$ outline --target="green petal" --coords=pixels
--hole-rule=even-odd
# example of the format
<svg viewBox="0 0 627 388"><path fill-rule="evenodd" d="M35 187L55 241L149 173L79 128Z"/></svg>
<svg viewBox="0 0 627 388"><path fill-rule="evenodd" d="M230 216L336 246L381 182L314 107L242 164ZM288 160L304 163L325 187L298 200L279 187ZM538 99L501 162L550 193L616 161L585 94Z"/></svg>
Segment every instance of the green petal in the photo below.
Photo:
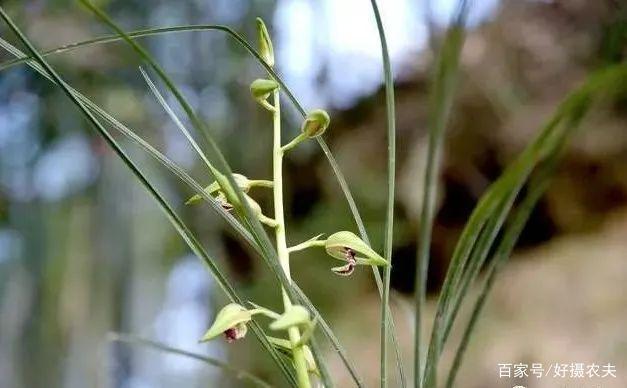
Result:
<svg viewBox="0 0 627 388"><path fill-rule="evenodd" d="M383 266L387 265L387 261L366 244L366 243L353 233L348 231L342 231L333 234L326 240L325 249L330 256L345 261L346 257L345 249L350 248L355 254L356 263L359 265L372 265Z"/></svg>

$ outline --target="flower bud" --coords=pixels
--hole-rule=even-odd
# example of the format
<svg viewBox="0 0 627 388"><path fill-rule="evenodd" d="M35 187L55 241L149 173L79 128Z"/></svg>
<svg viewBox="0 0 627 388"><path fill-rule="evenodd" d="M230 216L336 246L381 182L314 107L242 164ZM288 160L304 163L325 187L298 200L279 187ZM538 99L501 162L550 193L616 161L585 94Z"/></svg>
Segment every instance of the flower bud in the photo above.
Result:
<svg viewBox="0 0 627 388"><path fill-rule="evenodd" d="M257 79L251 83L250 87L251 93L257 101L261 101L266 100L273 91L277 89L279 85L276 81L268 79Z"/></svg>
<svg viewBox="0 0 627 388"><path fill-rule="evenodd" d="M247 334L247 323L251 321L253 315L257 312L254 310L250 311L240 305L235 303L231 303L222 308L217 315L213 324L201 339L201 342L208 341L223 333L229 343L242 338Z"/></svg>
<svg viewBox="0 0 627 388"><path fill-rule="evenodd" d="M305 324L309 323L310 319L309 311L302 306L298 305L293 305L288 309L280 316L273 322L269 325L270 329L275 330L286 330L291 327Z"/></svg>
<svg viewBox="0 0 627 388"><path fill-rule="evenodd" d="M274 56L273 47L271 39L266 26L262 19L258 17L256 20L257 26L259 49L259 53L264 61L271 67L273 67L275 63Z"/></svg>
<svg viewBox="0 0 627 388"><path fill-rule="evenodd" d="M333 272L339 275L348 276L352 274L356 265L371 265L384 266L388 265L387 261L366 244L366 243L353 233L346 231L342 231L333 234L325 241L325 250L331 257L348 262L344 266L332 268Z"/></svg>
<svg viewBox="0 0 627 388"><path fill-rule="evenodd" d="M316 137L322 135L326 130L330 123L330 118L327 112L321 109L317 109L310 112L303 123L301 130L308 138Z"/></svg>

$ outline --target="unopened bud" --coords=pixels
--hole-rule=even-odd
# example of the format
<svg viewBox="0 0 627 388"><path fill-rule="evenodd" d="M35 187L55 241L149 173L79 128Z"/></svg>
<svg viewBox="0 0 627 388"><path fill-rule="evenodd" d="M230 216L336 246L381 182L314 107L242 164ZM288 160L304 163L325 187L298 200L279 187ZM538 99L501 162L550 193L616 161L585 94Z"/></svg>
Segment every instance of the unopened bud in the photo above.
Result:
<svg viewBox="0 0 627 388"><path fill-rule="evenodd" d="M330 118L327 112L321 109L317 109L310 112L303 123L301 130L307 137L311 138L319 136L323 134L326 130L330 123Z"/></svg>
<svg viewBox="0 0 627 388"><path fill-rule="evenodd" d="M257 79L251 83L250 87L251 93L256 100L261 101L266 100L270 95L273 91L277 89L279 85L276 81L267 79Z"/></svg>
<svg viewBox="0 0 627 388"><path fill-rule="evenodd" d="M256 20L257 24L257 28L259 45L259 52L263 60L271 67L275 65L273 46L269 33L265 24L262 19L258 17Z"/></svg>

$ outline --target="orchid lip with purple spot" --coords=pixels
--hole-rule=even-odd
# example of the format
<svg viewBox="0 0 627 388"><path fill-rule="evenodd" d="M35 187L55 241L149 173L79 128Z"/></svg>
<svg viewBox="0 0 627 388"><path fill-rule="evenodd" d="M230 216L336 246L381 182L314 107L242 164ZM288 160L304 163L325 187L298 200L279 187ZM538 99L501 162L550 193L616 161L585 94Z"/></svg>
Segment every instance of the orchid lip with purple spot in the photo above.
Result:
<svg viewBox="0 0 627 388"><path fill-rule="evenodd" d="M234 328L230 328L223 332L228 343L231 343L237 340L238 339L237 334L237 330Z"/></svg>

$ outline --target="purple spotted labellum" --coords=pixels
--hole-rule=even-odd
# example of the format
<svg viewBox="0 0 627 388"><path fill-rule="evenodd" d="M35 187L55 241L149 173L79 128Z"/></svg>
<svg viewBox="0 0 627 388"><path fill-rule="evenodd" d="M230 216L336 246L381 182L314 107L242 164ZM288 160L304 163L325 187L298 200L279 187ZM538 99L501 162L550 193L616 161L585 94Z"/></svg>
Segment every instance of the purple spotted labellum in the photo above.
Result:
<svg viewBox="0 0 627 388"><path fill-rule="evenodd" d="M227 342L229 343L233 343L235 341L245 337L247 330L247 326L241 323L236 325L225 330L223 333Z"/></svg>
<svg viewBox="0 0 627 388"><path fill-rule="evenodd" d="M356 265L355 252L351 248L345 247L342 250L342 251L347 262L347 264L340 267L335 267L331 270L338 275L343 276L350 276L354 271Z"/></svg>

